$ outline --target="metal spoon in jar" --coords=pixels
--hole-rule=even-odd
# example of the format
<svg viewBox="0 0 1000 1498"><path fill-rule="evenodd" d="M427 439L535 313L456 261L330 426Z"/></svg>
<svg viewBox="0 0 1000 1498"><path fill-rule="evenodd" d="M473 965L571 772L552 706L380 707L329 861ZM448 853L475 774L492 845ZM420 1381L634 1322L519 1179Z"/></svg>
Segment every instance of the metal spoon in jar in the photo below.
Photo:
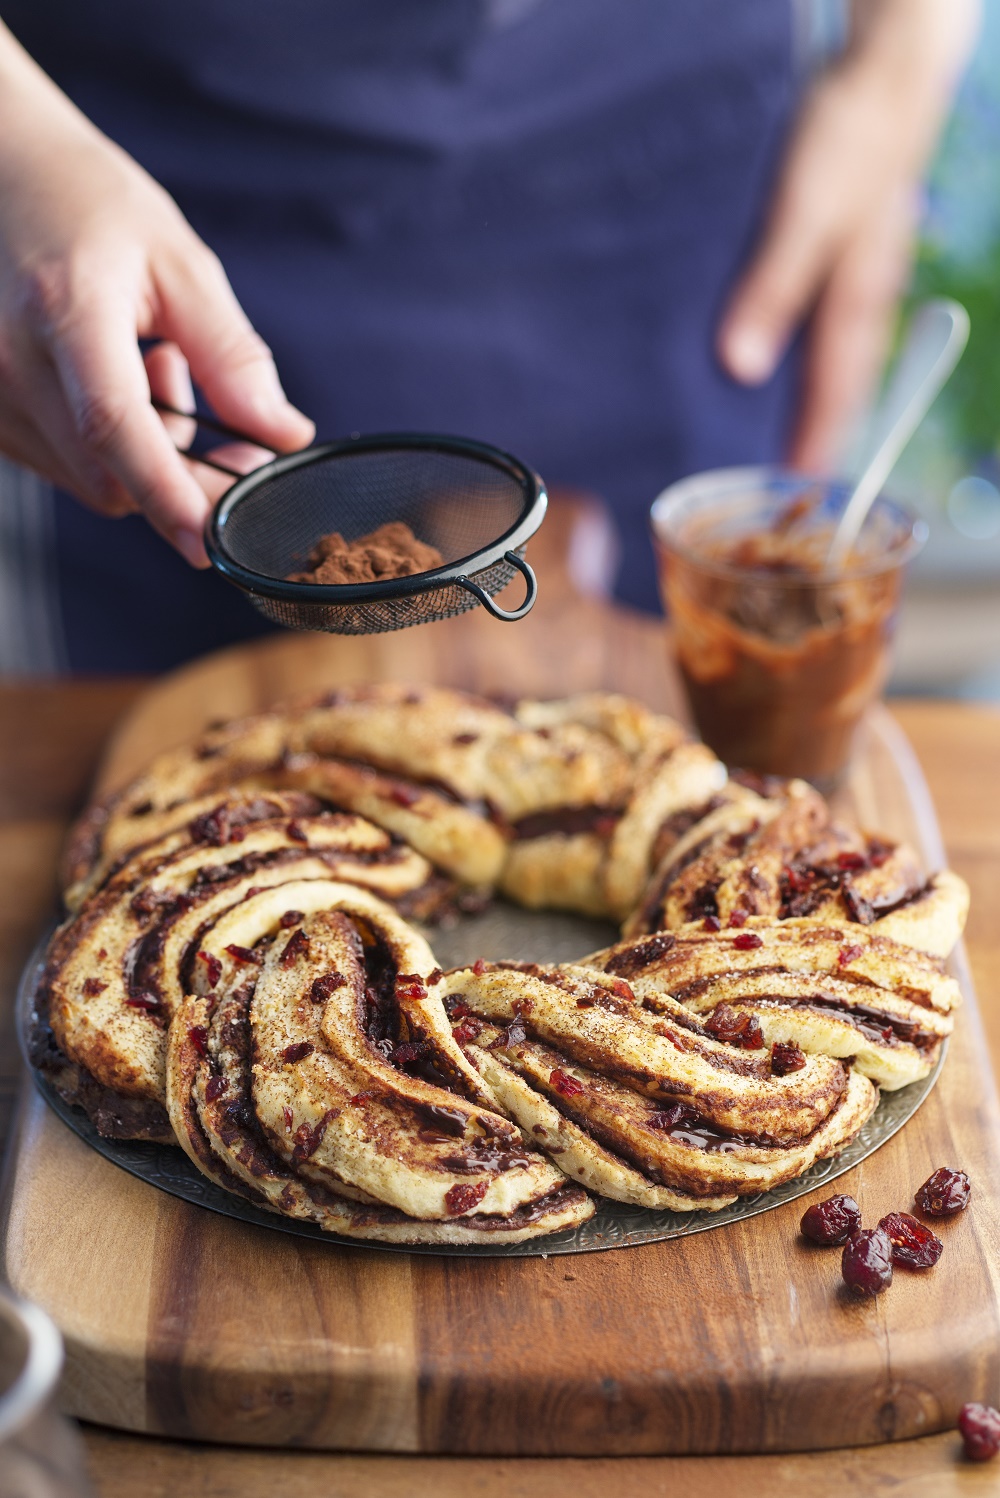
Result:
<svg viewBox="0 0 1000 1498"><path fill-rule="evenodd" d="M874 451L857 482L839 520L827 556L828 569L834 571L844 566L873 504L901 454L932 403L958 363L969 337L970 320L965 308L953 300L942 298L927 301L918 307L911 320L891 382L883 398L875 423L876 436Z"/></svg>

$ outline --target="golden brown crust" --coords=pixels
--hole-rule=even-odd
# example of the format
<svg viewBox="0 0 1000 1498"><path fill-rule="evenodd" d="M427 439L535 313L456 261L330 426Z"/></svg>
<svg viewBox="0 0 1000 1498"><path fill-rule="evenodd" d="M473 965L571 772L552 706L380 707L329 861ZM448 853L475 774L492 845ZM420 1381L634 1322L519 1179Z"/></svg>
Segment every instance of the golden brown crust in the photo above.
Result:
<svg viewBox="0 0 1000 1498"><path fill-rule="evenodd" d="M118 1137L169 1137L170 1127L201 1171L251 1202L349 1236L405 1243L472 1243L497 1234L513 1242L582 1222L594 1209L582 1190L657 1209L708 1210L789 1179L850 1141L876 1105L879 1091L927 1076L950 1029L959 991L940 963L962 931L968 891L948 870L926 880L911 850L835 822L821 796L801 781L741 783L676 724L623 697L598 693L508 708L454 691L381 684L352 687L207 731L196 743L160 756L144 775L81 819L66 850L67 901L75 913L53 939L40 998L39 1056L66 1096L105 1113ZM496 889L524 905L625 920L626 940L576 966L484 965L441 976L430 947L409 925Z"/></svg>

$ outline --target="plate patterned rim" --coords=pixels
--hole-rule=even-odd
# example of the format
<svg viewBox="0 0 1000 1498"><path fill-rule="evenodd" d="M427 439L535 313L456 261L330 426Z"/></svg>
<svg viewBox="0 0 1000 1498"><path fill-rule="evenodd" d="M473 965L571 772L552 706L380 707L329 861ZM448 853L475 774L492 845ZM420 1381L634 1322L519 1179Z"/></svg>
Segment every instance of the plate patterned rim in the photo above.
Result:
<svg viewBox="0 0 1000 1498"><path fill-rule="evenodd" d="M144 1141L125 1141L103 1138L83 1111L67 1103L30 1061L29 1037L35 1014L35 998L52 930L39 941L22 974L17 995L18 1037L24 1062L44 1100L69 1128L106 1159L132 1175L169 1194L219 1214L274 1231L317 1240L333 1246L450 1257L540 1257L602 1251L659 1242L715 1229L766 1212L804 1195L846 1173L890 1140L916 1112L936 1083L948 1048L946 1040L933 1071L925 1078L895 1092L883 1093L879 1106L852 1142L839 1154L815 1164L794 1180L740 1200L716 1212L680 1213L647 1209L600 1199L594 1216L580 1227L523 1243L474 1246L406 1245L351 1239L326 1232L315 1225L282 1218L228 1193L203 1176L180 1147Z"/></svg>

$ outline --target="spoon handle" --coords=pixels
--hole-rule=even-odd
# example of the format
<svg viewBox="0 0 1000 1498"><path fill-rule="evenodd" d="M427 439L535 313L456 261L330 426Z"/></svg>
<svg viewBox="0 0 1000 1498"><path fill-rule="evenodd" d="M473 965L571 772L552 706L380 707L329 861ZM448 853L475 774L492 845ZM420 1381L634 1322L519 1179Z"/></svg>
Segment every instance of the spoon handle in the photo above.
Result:
<svg viewBox="0 0 1000 1498"><path fill-rule="evenodd" d="M839 520L828 554L828 565L832 570L844 565L870 509L909 440L960 358L969 337L969 317L964 307L951 299L939 298L923 303L913 315L894 374L882 402L877 423L878 435L873 453L861 474Z"/></svg>

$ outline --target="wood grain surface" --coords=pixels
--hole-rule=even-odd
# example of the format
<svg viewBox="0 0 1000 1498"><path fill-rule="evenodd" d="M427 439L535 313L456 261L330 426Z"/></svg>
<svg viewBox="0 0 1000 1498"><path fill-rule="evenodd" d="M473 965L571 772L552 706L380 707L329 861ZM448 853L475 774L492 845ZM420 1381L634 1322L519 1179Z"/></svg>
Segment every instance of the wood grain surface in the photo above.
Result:
<svg viewBox="0 0 1000 1498"><path fill-rule="evenodd" d="M994 1470L959 1463L957 1439L950 1433L891 1446L808 1455L563 1461L378 1457L215 1449L183 1442L164 1442L89 1428L86 1437L95 1479L101 1494L261 1494L274 1492L385 1496L408 1493L507 1495L574 1491L586 1498L616 1488L663 1494L721 1491L734 1483L746 1494L835 1493L975 1493L998 1490ZM941 813L952 862L973 884L974 904L969 934L972 963L982 995L992 1050L1000 1046L1000 1010L994 1001L1000 982L1000 936L993 913L1000 894L1000 809L991 793L1000 752L1000 716L985 710L941 704L905 704L895 710L920 751ZM8 1010L11 979L50 903L53 859L69 798L62 756L32 755L30 730L18 750L24 773L22 805L32 814L19 816L16 795L5 801L0 826L0 994ZM601 678L594 669L609 665L649 699L669 702L669 688L658 678L663 649L658 630L630 619L615 623L613 645L589 646L571 674L561 673L560 630L540 647L559 677L558 690ZM47 698L52 722L70 724L70 709L99 717L108 709L96 684L92 693L55 686L36 689ZM578 1282L548 1285L574 1340L584 1340L594 1308L583 1295L573 1311ZM123 1320L133 1313L127 1287L114 1284L93 1265L80 1287L83 1300L121 1302ZM300 673L276 657L253 664L251 676L280 691L294 689ZM111 1225L80 1224L77 1249L94 1261L114 1246ZM883 1339L885 1369L890 1348L906 1341L906 1318L877 1316L873 1334ZM157 1197L160 1207L147 1215L150 1238L137 1248L155 1251L175 1225L160 1219L166 1198ZM185 1240L194 1280L219 1267L219 1259ZM173 1312L175 1325L198 1309L189 1283ZM964 1274L950 1282L953 1302L967 1307L970 1286ZM559 1262L574 1274L579 1265L627 1257L613 1254ZM615 656L623 640L637 647L621 674ZM10 724L11 699L0 686L0 724ZM54 1201L52 1222L66 1232L66 1203ZM294 1283L306 1297L315 1290L307 1267ZM12 1077L10 1047L3 1047L1 1081ZM861 1167L861 1199L868 1208L868 1165ZM245 1321L250 1293L231 1312ZM996 1244L979 1238L982 1253L996 1258ZM164 742L174 729L169 713L161 718ZM202 683L209 699L221 680L213 667L213 682ZM445 663L450 679L462 679L455 659ZM762 1221L776 1223L796 1211L772 1213ZM997 1401L996 1373L986 1395ZM938 1274L953 1263L952 1244ZM463 643L459 654L467 660L476 653ZM974 1084L982 1088L982 1067L977 1062ZM309 641L302 645L328 647L339 642ZM521 634L495 625L494 635ZM596 1310L607 1319L615 1310L607 1305ZM708 1244L733 1230L702 1237ZM898 1285L877 1306L882 1313ZM646 690L635 684L645 668ZM253 1246L243 1250L252 1268ZM537 662L525 663L540 678ZM0 784L7 763L0 758ZM352 1334L344 1325L344 1347Z"/></svg>

